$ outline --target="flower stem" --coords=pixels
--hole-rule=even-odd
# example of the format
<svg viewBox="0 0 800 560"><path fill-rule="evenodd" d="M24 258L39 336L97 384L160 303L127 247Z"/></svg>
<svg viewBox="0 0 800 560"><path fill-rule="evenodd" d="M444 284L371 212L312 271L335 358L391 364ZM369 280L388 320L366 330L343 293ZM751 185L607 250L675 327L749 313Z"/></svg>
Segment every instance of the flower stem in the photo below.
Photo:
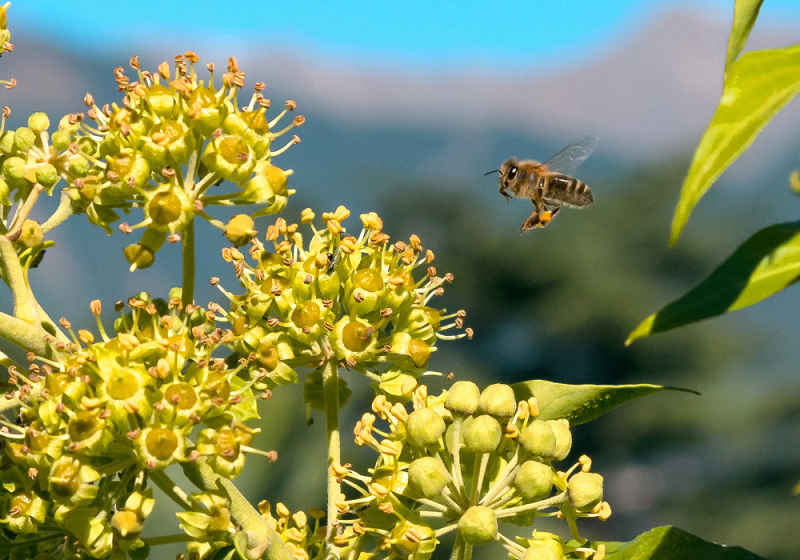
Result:
<svg viewBox="0 0 800 560"><path fill-rule="evenodd" d="M42 229L43 233L46 233L62 223L73 214L73 210L71 200L68 195L66 189L61 191L61 195L59 205L55 212L42 224Z"/></svg>
<svg viewBox="0 0 800 560"><path fill-rule="evenodd" d="M184 307L193 303L194 299L195 273L195 250L194 227L194 220L192 219L187 226L182 236L183 270L182 297L182 303Z"/></svg>
<svg viewBox="0 0 800 560"><path fill-rule="evenodd" d="M168 497L184 510L189 511L193 509L191 500L187 494L181 489L162 471L153 470L149 473L149 477L164 493Z"/></svg>
<svg viewBox="0 0 800 560"><path fill-rule="evenodd" d="M339 548L333 545L333 538L335 530L334 522L337 516L337 509L335 503L341 491L340 486L330 467L335 464L341 464L341 458L339 424L339 380L337 363L330 358L324 366L323 375L323 387L325 402L327 441L328 446L327 493L327 521L326 542L330 551L328 555L339 558Z"/></svg>
<svg viewBox="0 0 800 560"><path fill-rule="evenodd" d="M150 547L154 546L194 541L195 539L184 533L185 534L180 534L168 535L143 539Z"/></svg>

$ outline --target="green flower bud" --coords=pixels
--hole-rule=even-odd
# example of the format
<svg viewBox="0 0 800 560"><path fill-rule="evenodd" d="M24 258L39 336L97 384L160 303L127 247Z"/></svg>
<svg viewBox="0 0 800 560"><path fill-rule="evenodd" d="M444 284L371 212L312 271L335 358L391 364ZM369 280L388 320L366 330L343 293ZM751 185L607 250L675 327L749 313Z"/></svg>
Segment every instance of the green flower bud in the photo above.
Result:
<svg viewBox="0 0 800 560"><path fill-rule="evenodd" d="M539 500L548 496L552 490L553 482L553 471L551 467L534 460L529 460L522 465L515 478L514 485L519 491L525 499L533 501Z"/></svg>
<svg viewBox="0 0 800 560"><path fill-rule="evenodd" d="M26 164L25 160L19 157L13 156L8 158L3 162L2 169L4 177L8 180L15 181L24 180L26 172L25 168Z"/></svg>
<svg viewBox="0 0 800 560"><path fill-rule="evenodd" d="M0 151L7 155L13 151L14 147L14 132L9 130L5 130L0 137Z"/></svg>
<svg viewBox="0 0 800 560"><path fill-rule="evenodd" d="M425 408L420 408L409 415L407 422L407 427L408 437L411 444L418 447L426 447L435 444L445 431L446 427L444 420L435 411Z"/></svg>
<svg viewBox="0 0 800 560"><path fill-rule="evenodd" d="M36 181L41 185L47 189L51 188L60 180L60 176L54 166L50 164L42 164L36 170Z"/></svg>
<svg viewBox="0 0 800 560"><path fill-rule="evenodd" d="M485 388L480 396L479 404L479 408L481 412L495 416L499 418L510 418L514 415L517 405L513 390L510 386L503 384L494 384Z"/></svg>
<svg viewBox="0 0 800 560"><path fill-rule="evenodd" d="M41 112L37 112L28 117L28 126L34 133L38 134L41 132L47 131L50 125L50 122L48 117L45 113Z"/></svg>
<svg viewBox="0 0 800 560"><path fill-rule="evenodd" d="M552 429L546 422L538 420L534 420L522 431L519 437L519 442L525 450L535 456L551 458L556 448L556 439L555 434Z"/></svg>
<svg viewBox="0 0 800 560"><path fill-rule="evenodd" d="M66 150L69 146L71 142L71 138L70 133L64 130L58 129L52 133L50 140L52 145L56 148L56 150L62 151Z"/></svg>
<svg viewBox="0 0 800 560"><path fill-rule="evenodd" d="M465 424L464 428L463 439L466 450L475 453L492 453L498 446L502 438L502 429L498 421L490 415L482 415L474 418L472 422Z"/></svg>
<svg viewBox="0 0 800 560"><path fill-rule="evenodd" d="M432 457L422 457L412 462L408 470L408 475L409 487L415 492L427 499L431 499L438 495L447 485L450 479L450 475L440 459Z"/></svg>
<svg viewBox="0 0 800 560"><path fill-rule="evenodd" d="M69 158L68 169L69 173L73 175L81 177L86 176L89 170L89 163L81 154L76 154Z"/></svg>
<svg viewBox="0 0 800 560"><path fill-rule="evenodd" d="M462 515L457 524L459 533L464 541L471 545L478 545L487 544L495 541L498 533L498 524L495 512L491 508L480 506L472 506Z"/></svg>
<svg viewBox="0 0 800 560"><path fill-rule="evenodd" d="M192 91L188 100L188 105L190 109L188 124L194 129L198 131L204 136L210 136L216 129L220 127L225 117L227 116L228 110L224 103L218 100L216 96L216 90L212 87L198 87Z"/></svg>
<svg viewBox="0 0 800 560"><path fill-rule="evenodd" d="M4 206L11 206L10 195L11 190L6 181L0 178L0 203Z"/></svg>
<svg viewBox="0 0 800 560"><path fill-rule="evenodd" d="M31 148L34 144L36 139L36 135L30 128L24 127L19 127L14 133L14 148L20 152L25 152Z"/></svg>
<svg viewBox="0 0 800 560"><path fill-rule="evenodd" d="M43 240L43 232L39 223L29 219L24 221L18 241L21 244L26 247L34 247L42 244Z"/></svg>
<svg viewBox="0 0 800 560"><path fill-rule="evenodd" d="M562 460L567 457L571 449L572 442L572 438L570 430L569 421L565 419L547 421L547 423L550 426L554 433L556 438L556 445L552 458L558 461Z"/></svg>
<svg viewBox="0 0 800 560"><path fill-rule="evenodd" d="M234 246L239 247L247 244L254 238L257 233L254 229L254 221L248 214L240 214L231 218L226 227L224 233L226 237Z"/></svg>
<svg viewBox="0 0 800 560"><path fill-rule="evenodd" d="M525 553L522 558L522 560L561 560L561 557L551 548L542 544L532 544L527 548Z"/></svg>
<svg viewBox="0 0 800 560"><path fill-rule="evenodd" d="M591 473L578 472L571 477L568 482L568 489L570 501L575 509L579 511L589 511L603 500L603 480L602 476L596 473Z"/></svg>
<svg viewBox="0 0 800 560"><path fill-rule="evenodd" d="M448 391L445 407L453 412L468 415L472 414L478 409L480 394L479 388L476 384L469 381L456 381Z"/></svg>

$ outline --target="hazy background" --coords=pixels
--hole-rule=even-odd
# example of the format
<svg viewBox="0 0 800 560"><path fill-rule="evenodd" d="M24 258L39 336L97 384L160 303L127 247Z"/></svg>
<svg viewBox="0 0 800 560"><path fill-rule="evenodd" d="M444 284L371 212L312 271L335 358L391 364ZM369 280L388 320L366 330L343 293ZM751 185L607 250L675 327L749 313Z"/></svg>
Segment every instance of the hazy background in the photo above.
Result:
<svg viewBox="0 0 800 560"><path fill-rule="evenodd" d="M354 214L376 209L394 239L417 233L435 254L438 271L453 271L456 279L438 305L466 309L475 340L441 344L430 366L482 384L540 378L573 383L658 383L693 388L703 395L662 394L629 404L594 423L575 429L574 457L587 452L606 479L606 496L615 513L606 523L588 520L580 525L586 536L626 541L656 525L673 524L709 540L744 546L770 559L796 559L800 503L790 492L800 475L799 293L796 287L748 310L623 347L624 338L642 319L698 282L754 231L771 223L796 219L800 202L788 189L787 175L798 166L799 107L791 104L701 202L678 245L667 250L669 223L692 152L718 101L733 1L676 4L656 1L586 2L303 2L251 5L235 2L140 2L114 6L96 0L77 3L20 0L12 4L9 20L17 50L0 61L0 75L18 79L17 89L0 92L0 104L12 106L12 126L23 124L31 111L46 110L54 122L64 113L83 110L82 95L91 91L99 104L119 99L111 71L137 53L148 70L188 49L219 65L235 54L250 84L263 80L275 107L292 98L308 120L299 131L302 141L274 163L295 170L287 219L309 204L319 213L345 203ZM132 241L118 233L109 238L79 216L55 231L56 245L31 277L49 313L89 327L88 301L99 297L109 312L115 302L144 289L162 297L179 282L179 247L164 247L153 268L130 275L120 249ZM264 421L257 444L281 453L275 466L255 456L239 481L253 500L283 501L293 510L324 505L324 418L306 428L299 386L262 405ZM509 156L544 159L586 133L601 136L599 148L577 174L594 190L596 203L585 211L565 210L547 229L520 236L517 229L532 209L525 201L506 202L496 191L496 176L483 177ZM800 9L796 1L766 1L748 48L782 47L797 41ZM201 223L198 302L221 299L203 280L215 274L234 292L236 279L218 256L224 239ZM375 456L354 446L348 433L371 399L364 379L347 378L356 394L342 424L345 459L365 467ZM150 526L153 535L173 532L177 521L166 509ZM500 558L499 547L480 558Z"/></svg>

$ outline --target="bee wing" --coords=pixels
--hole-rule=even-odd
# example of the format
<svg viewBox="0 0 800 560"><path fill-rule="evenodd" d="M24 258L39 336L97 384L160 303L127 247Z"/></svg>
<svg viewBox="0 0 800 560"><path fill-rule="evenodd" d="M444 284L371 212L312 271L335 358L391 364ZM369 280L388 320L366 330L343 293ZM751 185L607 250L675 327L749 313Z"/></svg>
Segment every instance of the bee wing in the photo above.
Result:
<svg viewBox="0 0 800 560"><path fill-rule="evenodd" d="M569 145L552 158L543 164L549 171L566 175L573 175L578 166L585 161L598 145L599 137L592 135L581 139Z"/></svg>

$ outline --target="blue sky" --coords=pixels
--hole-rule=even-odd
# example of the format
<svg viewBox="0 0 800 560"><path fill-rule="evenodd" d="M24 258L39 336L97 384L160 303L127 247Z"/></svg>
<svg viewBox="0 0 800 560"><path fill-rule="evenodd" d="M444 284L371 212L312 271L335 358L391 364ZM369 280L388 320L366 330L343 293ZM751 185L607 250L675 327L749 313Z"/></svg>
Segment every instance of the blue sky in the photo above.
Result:
<svg viewBox="0 0 800 560"><path fill-rule="evenodd" d="M62 0L14 0L10 12L11 30L45 36L52 42L129 54L130 49L142 49L145 41L156 47L191 44L196 51L205 45L212 48L248 45L252 48L288 50L356 61L390 61L405 65L429 67L452 64L509 65L522 60L548 62L591 56L593 50L635 33L638 26L655 12L675 3L663 0L573 0L528 2L501 0L479 2L470 0L441 2L426 0L382 1L378 0L253 2L140 0L121 3L96 0L69 2ZM800 25L800 0L767 0L762 9L763 20ZM684 5L730 18L734 0L705 0Z"/></svg>

